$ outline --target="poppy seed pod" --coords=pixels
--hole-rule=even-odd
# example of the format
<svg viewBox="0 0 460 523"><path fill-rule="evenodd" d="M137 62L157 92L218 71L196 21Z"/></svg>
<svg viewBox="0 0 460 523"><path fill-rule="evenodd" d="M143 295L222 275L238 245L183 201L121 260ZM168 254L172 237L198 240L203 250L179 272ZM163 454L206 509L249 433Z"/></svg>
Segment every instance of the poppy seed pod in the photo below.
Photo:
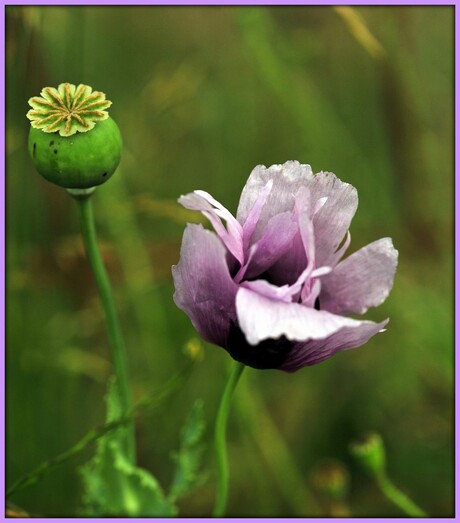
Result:
<svg viewBox="0 0 460 523"><path fill-rule="evenodd" d="M75 86L69 83L60 85L58 89L44 88L40 97L30 98L29 103L32 108L27 114L32 126L30 130L28 144L29 153L37 170L45 179L62 187L70 189L86 189L102 184L111 177L120 162L122 147L121 133L117 125L104 109L111 105L104 94L84 85Z"/></svg>

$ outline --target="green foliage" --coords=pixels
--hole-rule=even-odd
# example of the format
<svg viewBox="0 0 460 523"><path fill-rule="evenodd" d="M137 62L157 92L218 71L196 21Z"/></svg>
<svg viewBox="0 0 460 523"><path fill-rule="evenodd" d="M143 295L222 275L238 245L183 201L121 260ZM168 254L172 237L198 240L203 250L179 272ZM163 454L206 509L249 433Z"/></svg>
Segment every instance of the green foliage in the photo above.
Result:
<svg viewBox="0 0 460 523"><path fill-rule="evenodd" d="M126 429L120 428L105 435L98 441L96 454L92 460L81 469L85 492L83 498L85 508L84 513L88 516L129 516L133 517L148 516L175 516L176 510L168 500L157 480L147 471L132 464L126 455L123 445L122 431ZM107 405L107 422L112 422L119 418L122 414L116 382L112 380L109 385L106 401Z"/></svg>
<svg viewBox="0 0 460 523"><path fill-rule="evenodd" d="M85 516L127 516L138 517L171 516L176 514L176 510L168 500L157 480L147 471L131 464L127 459L119 442L112 436L105 436L100 442L96 456L82 471L86 490L84 501L86 507Z"/></svg>
<svg viewBox="0 0 460 523"><path fill-rule="evenodd" d="M179 450L173 454L173 458L176 464L175 474L170 489L168 498L172 501L187 495L195 488L202 484L205 479L205 475L200 470L203 451L203 446L202 439L204 434L205 426L203 415L203 405L202 401L196 401L186 423L182 430L180 446Z"/></svg>
<svg viewBox="0 0 460 523"><path fill-rule="evenodd" d="M200 470L203 447L202 440L204 432L203 407L202 402L196 402L182 430L179 450L174 453L175 471L169 494L166 494L158 481L150 472L131 463L123 447L122 427L106 434L99 439L95 456L80 470L84 485L84 516L121 516L140 517L173 516L179 513L174 501L187 494L194 488L202 483L204 476ZM116 384L112 379L106 398L107 410L107 423L114 422L122 416Z"/></svg>

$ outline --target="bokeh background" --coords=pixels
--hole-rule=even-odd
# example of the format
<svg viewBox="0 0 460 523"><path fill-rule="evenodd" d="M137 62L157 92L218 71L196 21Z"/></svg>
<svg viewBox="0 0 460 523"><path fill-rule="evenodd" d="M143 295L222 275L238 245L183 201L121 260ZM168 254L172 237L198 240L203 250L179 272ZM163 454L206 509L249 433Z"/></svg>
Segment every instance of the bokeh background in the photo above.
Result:
<svg viewBox="0 0 460 523"><path fill-rule="evenodd" d="M180 209L176 197L195 189L205 189L234 212L246 178L255 165L281 163L292 158L311 165L315 171L330 170L359 189L360 205L351 227L353 251L378 238L390 235L401 255L393 292L385 304L368 314L369 319L392 317L387 331L362 347L291 375L276 371L247 370L236 393L229 428L231 482L229 516L312 516L316 515L401 516L349 456L349 442L372 429L386 440L389 476L433 516L453 516L453 7L185 7L7 7L7 355L7 484L71 446L104 419L105 384L111 370L102 313L80 239L75 205L64 191L37 176L27 155L27 99L60 82L85 83L107 93L124 138L124 155L117 174L94 194L94 202L102 249L114 286L126 343L135 399L154 393L190 358L191 346L200 353L188 378L160 406L136 420L139 462L167 486L172 477L171 453L178 445L180 427L197 397L204 401L207 480L180 505L182 516L207 516L212 508L216 481L211 428L231 361L224 350L199 342L188 318L174 306L170 266L177 261L185 221L199 218ZM76 470L95 450L89 448L9 500L31 515L76 516L81 508L81 482ZM314 477L332 461L332 471L346 471L349 492L339 505L319 495Z"/></svg>

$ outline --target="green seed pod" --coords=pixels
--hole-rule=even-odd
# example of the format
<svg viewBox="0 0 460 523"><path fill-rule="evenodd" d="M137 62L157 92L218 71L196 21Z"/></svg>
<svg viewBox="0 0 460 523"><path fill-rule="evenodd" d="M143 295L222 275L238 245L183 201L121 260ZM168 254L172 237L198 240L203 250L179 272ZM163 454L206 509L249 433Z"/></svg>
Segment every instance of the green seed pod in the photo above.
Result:
<svg viewBox="0 0 460 523"><path fill-rule="evenodd" d="M118 127L105 110L112 103L105 99L105 95L84 85L61 84L58 89L44 88L40 97L31 98L28 103L33 107L27 114L32 126L30 130L28 144L29 153L37 170L45 179L62 187L70 189L87 189L102 184L111 177L120 162L122 147L121 135Z"/></svg>
<svg viewBox="0 0 460 523"><path fill-rule="evenodd" d="M62 187L69 188L87 188L99 185L108 180L115 171L120 161L122 148L121 135L117 124L109 118L99 123L90 131L62 138L58 133L46 133L41 130L30 128L28 148L33 162L37 170L45 179Z"/></svg>

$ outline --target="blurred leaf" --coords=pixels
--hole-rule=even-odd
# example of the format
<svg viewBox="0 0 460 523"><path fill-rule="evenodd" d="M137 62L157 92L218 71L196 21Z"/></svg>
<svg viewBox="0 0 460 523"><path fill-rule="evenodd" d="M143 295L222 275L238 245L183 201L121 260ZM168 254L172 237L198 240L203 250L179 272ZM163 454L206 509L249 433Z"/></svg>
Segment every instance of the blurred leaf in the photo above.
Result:
<svg viewBox="0 0 460 523"><path fill-rule="evenodd" d="M107 399L108 422L102 426L89 431L86 435L70 448L54 457L46 460L29 472L22 475L7 489L6 496L9 497L28 486L36 484L41 477L83 451L88 445L105 437L117 429L119 434L126 423L132 421L132 415L125 416L121 416L121 411L118 405L118 400L112 400L109 396ZM181 368L168 382L164 387L153 396L148 396L138 402L134 409L135 414L139 408L152 408L159 405L164 399L182 383L185 376L189 371L194 360L193 358Z"/></svg>
<svg viewBox="0 0 460 523"><path fill-rule="evenodd" d="M176 514L173 506L169 503L156 479L147 471L135 466L128 462L118 441L102 441L101 447L94 461L82 471L87 492L84 499L87 510L85 515L92 516L123 515L134 516L167 516Z"/></svg>
<svg viewBox="0 0 460 523"><path fill-rule="evenodd" d="M101 440L96 457L82 469L86 492L84 498L86 516L116 516L125 515L133 517L146 516L171 516L176 514L175 509L165 496L161 487L155 478L147 471L131 464L127 459L118 441L109 437Z"/></svg>
<svg viewBox="0 0 460 523"><path fill-rule="evenodd" d="M85 490L83 498L85 515L90 516L170 516L175 515L176 509L166 497L157 480L147 471L132 464L127 457L122 445L121 428L106 435L99 440L95 457L81 469ZM111 422L120 417L122 413L120 406L119 395L114 381L109 384L107 399L107 421Z"/></svg>
<svg viewBox="0 0 460 523"><path fill-rule="evenodd" d="M341 119L334 106L317 84L309 71L295 63L289 64L288 58L292 53L287 42L282 37L282 33L278 32L275 20L268 9L248 8L236 12L239 26L248 56L252 60L260 78L273 93L279 102L285 109L293 125L297 125L301 133L302 146L310 158L327 158L332 148L337 158L340 148L336 144L342 144L348 154L353 153L356 165L360 164L365 171L369 167L361 144L357 142ZM310 147L314 136L315 148Z"/></svg>
<svg viewBox="0 0 460 523"><path fill-rule="evenodd" d="M199 400L195 403L191 412L182 431L180 449L173 456L176 466L174 478L170 489L169 498L171 501L188 494L193 489L200 485L206 477L200 469L202 456L204 447L202 443L205 427L203 412L203 402Z"/></svg>
<svg viewBox="0 0 460 523"><path fill-rule="evenodd" d="M382 58L386 56L386 51L376 37L372 34L367 26L365 21L361 14L355 8L347 6L337 6L333 8L345 22L349 30L358 43L369 53L369 55L376 59Z"/></svg>

